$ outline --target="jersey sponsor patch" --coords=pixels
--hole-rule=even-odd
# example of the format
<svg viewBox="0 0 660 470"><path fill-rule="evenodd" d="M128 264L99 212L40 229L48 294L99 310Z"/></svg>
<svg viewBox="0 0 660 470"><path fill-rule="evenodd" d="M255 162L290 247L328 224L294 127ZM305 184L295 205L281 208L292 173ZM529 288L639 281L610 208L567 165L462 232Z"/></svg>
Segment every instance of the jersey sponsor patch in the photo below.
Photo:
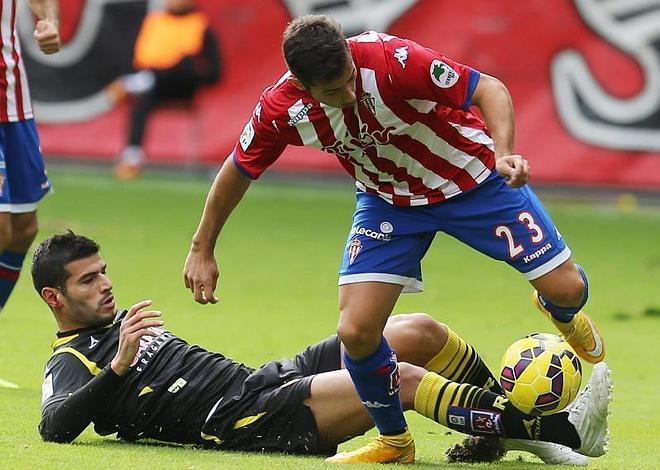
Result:
<svg viewBox="0 0 660 470"><path fill-rule="evenodd" d="M44 402L53 395L54 391L53 390L53 380L52 373L46 377L42 385L42 403Z"/></svg>
<svg viewBox="0 0 660 470"><path fill-rule="evenodd" d="M241 146L243 151L247 151L247 149L251 143L253 139L255 134L253 125L251 119L244 128L239 140Z"/></svg>
<svg viewBox="0 0 660 470"><path fill-rule="evenodd" d="M436 59L431 63L430 70L430 75L433 82L440 88L449 88L455 85L459 78L459 74L455 71L447 64L440 60Z"/></svg>

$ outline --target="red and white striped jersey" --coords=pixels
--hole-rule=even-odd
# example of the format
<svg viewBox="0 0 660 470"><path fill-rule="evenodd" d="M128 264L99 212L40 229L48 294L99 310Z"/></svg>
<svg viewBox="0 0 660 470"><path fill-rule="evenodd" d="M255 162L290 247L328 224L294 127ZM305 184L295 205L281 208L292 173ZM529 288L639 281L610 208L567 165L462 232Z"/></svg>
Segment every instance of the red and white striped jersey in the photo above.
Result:
<svg viewBox="0 0 660 470"><path fill-rule="evenodd" d="M21 54L21 49L16 29L16 0L0 0L0 30L1 52L0 59L0 122L10 122L28 119L33 117L27 77Z"/></svg>
<svg viewBox="0 0 660 470"><path fill-rule="evenodd" d="M356 181L357 189L375 193L391 204L402 206L421 206L439 202L462 193L485 180L494 168L494 146L481 119L469 111L471 97L479 79L478 72L411 41L375 32L367 32L348 40L349 46L357 71L356 91L357 102L352 108L334 108L321 103L292 84L287 73L274 85L264 91L234 150L233 157L238 168L252 178L256 178L281 155L286 145L308 145L335 154L342 166Z"/></svg>

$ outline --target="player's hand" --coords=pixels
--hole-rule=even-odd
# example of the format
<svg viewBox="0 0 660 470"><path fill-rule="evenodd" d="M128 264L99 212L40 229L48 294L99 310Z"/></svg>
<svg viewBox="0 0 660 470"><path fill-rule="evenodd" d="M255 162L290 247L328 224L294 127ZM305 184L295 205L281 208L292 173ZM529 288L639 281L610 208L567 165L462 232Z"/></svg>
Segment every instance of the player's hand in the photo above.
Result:
<svg viewBox="0 0 660 470"><path fill-rule="evenodd" d="M514 154L502 156L496 158L496 169L499 174L505 178L508 185L514 188L520 187L527 183L530 176L530 167L528 161L521 155Z"/></svg>
<svg viewBox="0 0 660 470"><path fill-rule="evenodd" d="M50 21L46 20L39 20L36 24L33 36L35 42L44 54L52 54L58 52L60 48L60 37L57 25Z"/></svg>
<svg viewBox="0 0 660 470"><path fill-rule="evenodd" d="M165 322L155 319L161 316L161 311L141 310L151 304L151 300L144 300L132 306L128 311L121 323L119 337L119 345L118 350L111 363L111 367L116 374L121 376L125 374L134 362L140 343L140 339L144 336L157 336L158 332L151 329L153 327L161 327Z"/></svg>
<svg viewBox="0 0 660 470"><path fill-rule="evenodd" d="M214 294L219 276L216 260L213 254L206 254L192 247L185 261L183 276L186 288L190 289L194 296L195 301L201 304L205 304L209 303L214 304L219 300Z"/></svg>

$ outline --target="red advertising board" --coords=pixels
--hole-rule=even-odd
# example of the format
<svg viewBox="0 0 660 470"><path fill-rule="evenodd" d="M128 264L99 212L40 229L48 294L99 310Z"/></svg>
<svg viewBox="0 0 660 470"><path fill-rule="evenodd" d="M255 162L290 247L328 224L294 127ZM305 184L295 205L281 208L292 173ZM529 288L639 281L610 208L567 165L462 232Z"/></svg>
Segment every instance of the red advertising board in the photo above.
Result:
<svg viewBox="0 0 660 470"><path fill-rule="evenodd" d="M512 0L459 2L446 0L398 1L399 9L389 9L375 20L373 10L357 10L346 16L367 27L382 26L391 34L407 37L502 80L513 95L517 125L517 151L530 159L535 181L660 188L660 41L660 6L652 2L605 2L594 0ZM300 5L277 0L200 0L200 5L209 14L220 43L224 61L224 75L219 85L201 91L190 108L158 109L148 126L145 149L151 161L216 165L230 153L262 89L275 81L285 71L279 50L282 30L292 14L301 14ZM45 154L114 159L124 144L127 129L128 103L107 110L58 121L58 108L39 121L42 143ZM93 96L104 83L90 84L87 75L60 66L31 64L28 50L27 62L37 107L58 102L73 111L84 99L66 91L69 86ZM131 37L139 24L140 2L106 0L84 3L103 6L106 24L122 24L124 44L79 59L107 63L107 54L122 56L123 62L106 72L105 85L131 59ZM311 149L291 148L279 159L275 169L341 171L332 157ZM62 19L71 45L87 16L72 14ZM108 36L94 39L100 44L118 40L110 28L98 28ZM60 97L43 92L54 79L59 85ZM64 14L83 2L61 0ZM346 2L345 10L359 2ZM130 11L126 3L135 3ZM311 13L315 2L309 1Z"/></svg>

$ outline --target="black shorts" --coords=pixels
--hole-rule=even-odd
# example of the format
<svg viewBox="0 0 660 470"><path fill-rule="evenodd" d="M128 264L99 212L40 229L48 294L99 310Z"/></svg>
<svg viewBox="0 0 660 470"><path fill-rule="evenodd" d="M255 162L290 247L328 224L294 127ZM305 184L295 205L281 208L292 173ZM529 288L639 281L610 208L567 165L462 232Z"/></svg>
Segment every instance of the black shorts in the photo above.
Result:
<svg viewBox="0 0 660 470"><path fill-rule="evenodd" d="M310 409L302 402L310 396L312 378L316 374L340 369L340 340L334 336L307 348L292 359L269 362L251 374L244 383L239 395L221 401L202 427L202 432L207 442L219 444L222 449L265 452L281 452L303 454L332 454L336 448L322 448L319 438L316 423Z"/></svg>

